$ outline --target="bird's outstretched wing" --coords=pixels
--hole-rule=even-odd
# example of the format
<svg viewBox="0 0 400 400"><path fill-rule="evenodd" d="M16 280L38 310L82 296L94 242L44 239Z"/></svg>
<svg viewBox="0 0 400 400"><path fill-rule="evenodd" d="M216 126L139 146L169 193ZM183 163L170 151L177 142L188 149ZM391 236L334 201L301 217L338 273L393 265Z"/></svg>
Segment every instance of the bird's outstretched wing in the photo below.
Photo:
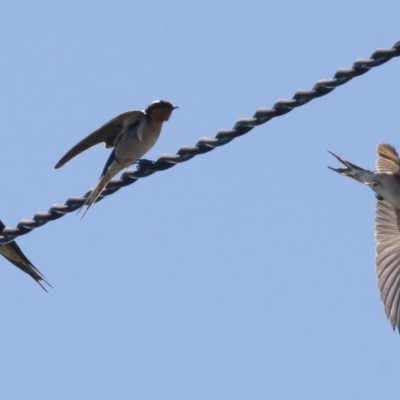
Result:
<svg viewBox="0 0 400 400"><path fill-rule="evenodd" d="M106 148L114 147L115 141L128 117L130 121L139 120L144 115L144 111L128 111L117 116L83 139L74 146L58 161L54 168L57 169L61 167L75 157L86 150L100 143L104 142Z"/></svg>
<svg viewBox="0 0 400 400"><path fill-rule="evenodd" d="M395 174L400 175L400 161L397 153L394 147L388 144L383 143L378 145L377 150L378 154L378 158L376 164L378 172L390 172Z"/></svg>
<svg viewBox="0 0 400 400"><path fill-rule="evenodd" d="M384 306L386 316L388 317L394 330L396 326L400 333L400 211L385 201L377 201L375 219L376 255L375 263L381 300Z"/></svg>

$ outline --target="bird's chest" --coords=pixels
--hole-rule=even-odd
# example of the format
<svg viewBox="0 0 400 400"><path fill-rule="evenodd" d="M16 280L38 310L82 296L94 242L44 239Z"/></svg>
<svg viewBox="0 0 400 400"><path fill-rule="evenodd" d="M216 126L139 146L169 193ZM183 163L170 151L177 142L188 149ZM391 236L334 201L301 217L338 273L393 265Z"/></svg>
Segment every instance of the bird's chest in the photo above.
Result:
<svg viewBox="0 0 400 400"><path fill-rule="evenodd" d="M139 124L132 129L128 129L122 137L115 150L115 154L118 160L123 164L136 162L140 158L148 151L152 148L157 141L161 130L156 126L147 126L147 124Z"/></svg>

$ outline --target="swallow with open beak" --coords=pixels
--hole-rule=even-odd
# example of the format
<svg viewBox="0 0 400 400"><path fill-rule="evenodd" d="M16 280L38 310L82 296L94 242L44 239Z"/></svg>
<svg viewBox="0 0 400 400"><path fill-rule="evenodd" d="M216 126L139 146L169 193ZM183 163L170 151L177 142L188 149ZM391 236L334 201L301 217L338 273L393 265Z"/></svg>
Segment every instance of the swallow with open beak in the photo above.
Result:
<svg viewBox="0 0 400 400"><path fill-rule="evenodd" d="M21 270L31 276L47 293L47 289L43 285L41 281L45 282L48 286L53 287L43 278L45 277L41 274L24 254L16 243L17 242L13 241L0 246L0 254L9 261ZM5 226L0 219L0 236L5 228Z"/></svg>
<svg viewBox="0 0 400 400"><path fill-rule="evenodd" d="M147 152L152 148L158 139L162 128L163 122L168 121L171 115L172 111L179 107L173 106L169 101L160 100L152 102L144 111L134 111L126 112L114 118L86 137L69 150L58 162L55 166L56 170L76 156L95 145L104 142L107 148L115 147L105 165L99 181L93 189L83 206L87 205L86 213L91 206L98 198L104 188L111 179L123 169L135 163Z"/></svg>
<svg viewBox="0 0 400 400"><path fill-rule="evenodd" d="M388 144L379 144L377 148L378 157L376 162L377 170L373 171L363 169L343 159L332 153L331 154L347 168L328 168L345 176L349 177L370 187L375 193L377 200L375 215L375 225L376 255L375 262L378 281L378 287L386 315L390 320L393 329L397 329L400 334L400 162L399 157L394 147Z"/></svg>

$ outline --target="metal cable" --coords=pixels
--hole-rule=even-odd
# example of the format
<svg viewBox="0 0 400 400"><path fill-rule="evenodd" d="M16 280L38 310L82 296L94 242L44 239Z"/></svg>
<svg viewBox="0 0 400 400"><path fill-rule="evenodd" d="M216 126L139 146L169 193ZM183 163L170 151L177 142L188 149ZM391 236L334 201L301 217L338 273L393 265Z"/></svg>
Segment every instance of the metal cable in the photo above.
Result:
<svg viewBox="0 0 400 400"><path fill-rule="evenodd" d="M234 139L247 133L257 126L265 123L275 117L281 116L291 111L295 108L302 106L314 99L321 97L331 92L337 87L346 83L355 77L362 75L375 67L379 66L400 55L400 40L398 40L391 49L379 49L374 52L369 59L357 59L351 69L339 69L332 79L323 79L318 81L311 90L300 90L295 93L292 99L280 99L269 109L258 109L252 118L244 118L237 121L231 130L220 130L214 138L202 137L195 146L182 146L175 155L163 155L156 161L141 160L136 171L129 170L122 174L120 179L110 181L102 192L97 202L114 193L123 187L135 183L138 179L147 177L158 171L169 169L179 163L185 162L198 155L206 153L220 146L225 145ZM13 240L17 237L30 232L34 229L42 226L51 221L57 220L67 214L77 210L84 204L91 191L89 191L82 197L69 197L64 205L55 204L46 212L37 212L31 220L20 220L16 228L5 228L0 237L0 245L4 244Z"/></svg>

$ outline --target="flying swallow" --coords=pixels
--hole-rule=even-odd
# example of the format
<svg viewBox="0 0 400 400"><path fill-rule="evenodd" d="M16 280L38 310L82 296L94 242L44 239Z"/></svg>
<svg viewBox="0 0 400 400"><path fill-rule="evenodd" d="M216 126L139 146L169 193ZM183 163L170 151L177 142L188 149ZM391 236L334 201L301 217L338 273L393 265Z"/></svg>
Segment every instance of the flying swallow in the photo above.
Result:
<svg viewBox="0 0 400 400"><path fill-rule="evenodd" d="M53 287L43 278L45 277L41 274L24 254L16 243L17 242L13 241L0 246L0 254L17 267L21 270L31 276L47 293L47 289L42 285L41 281L44 281L48 286ZM0 219L0 236L5 228L5 226Z"/></svg>
<svg viewBox="0 0 400 400"><path fill-rule="evenodd" d="M327 167L332 170L366 185L374 191L377 199L375 214L375 225L376 255L375 262L381 301L383 303L386 317L389 318L393 329L397 329L400 334L400 159L394 147L387 144L379 144L377 148L378 156L376 164L377 171L365 170L345 160L330 152L340 162L347 168L336 168Z"/></svg>
<svg viewBox="0 0 400 400"><path fill-rule="evenodd" d="M111 179L123 169L135 163L147 152L152 148L158 139L164 121L168 121L171 115L172 111L178 107L174 106L168 101L159 100L153 102L144 111L131 111L123 113L114 118L86 137L69 150L56 164L55 169L59 168L76 156L88 149L104 141L106 148L115 147L105 165L99 180L89 196L83 206L87 205L86 213L92 204L97 200L103 189Z"/></svg>

